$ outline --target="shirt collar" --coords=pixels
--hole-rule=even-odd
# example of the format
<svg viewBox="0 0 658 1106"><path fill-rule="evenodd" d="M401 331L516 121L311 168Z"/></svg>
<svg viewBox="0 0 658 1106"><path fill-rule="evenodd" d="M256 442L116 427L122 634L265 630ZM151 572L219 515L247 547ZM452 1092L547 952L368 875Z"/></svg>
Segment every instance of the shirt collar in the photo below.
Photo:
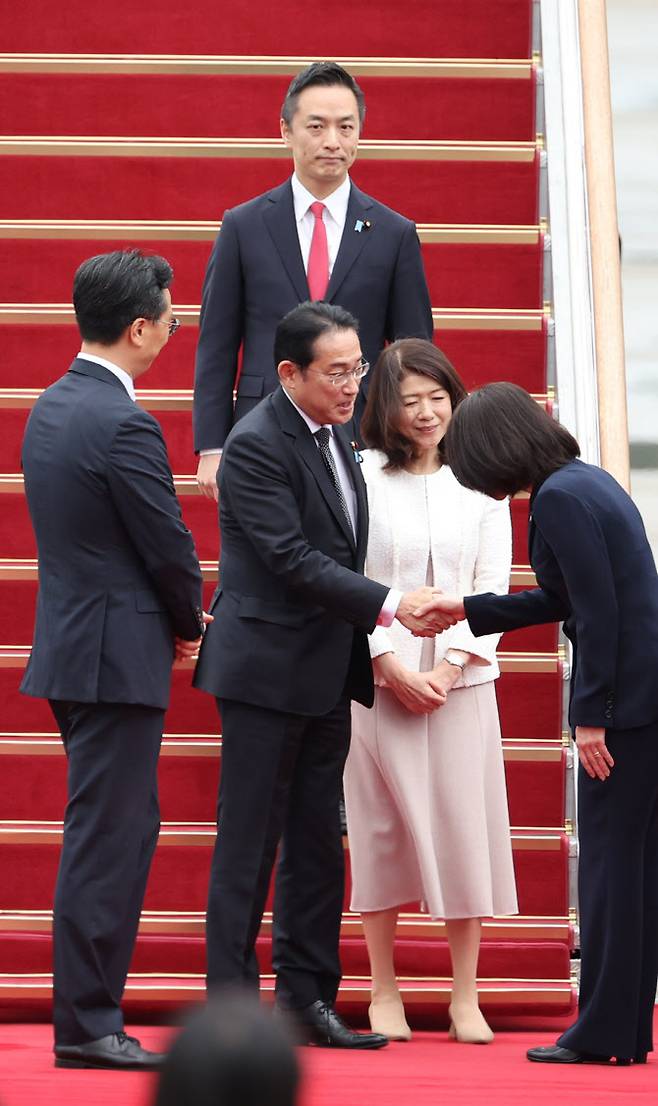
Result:
<svg viewBox="0 0 658 1106"><path fill-rule="evenodd" d="M81 359L85 359L92 362L100 365L105 368L118 378L124 387L131 399L135 402L136 397L133 379L126 371L117 365L101 357L80 351L77 356Z"/></svg>
<svg viewBox="0 0 658 1106"><path fill-rule="evenodd" d="M319 424L298 406L284 387L282 386L283 393L302 418L314 436L318 430L321 429L323 424ZM329 424L325 426L329 431L330 435L333 436L333 426Z"/></svg>
<svg viewBox="0 0 658 1106"><path fill-rule="evenodd" d="M351 184L349 174L344 181L328 196L321 200L332 218L339 226L343 226L346 220ZM291 179L291 184L293 195L295 218L298 223L306 215L312 203L317 202L317 198L303 185L294 172Z"/></svg>

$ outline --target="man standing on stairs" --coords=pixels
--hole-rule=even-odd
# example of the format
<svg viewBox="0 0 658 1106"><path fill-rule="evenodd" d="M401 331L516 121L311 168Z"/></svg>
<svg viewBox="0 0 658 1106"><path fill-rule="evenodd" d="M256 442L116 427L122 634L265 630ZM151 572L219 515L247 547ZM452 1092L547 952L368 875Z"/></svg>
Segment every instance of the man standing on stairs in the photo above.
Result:
<svg viewBox="0 0 658 1106"><path fill-rule="evenodd" d="M200 570L191 534L183 523L159 423L135 404L134 381L147 370L178 325L172 313L170 265L161 257L118 251L84 261L75 275L73 300L83 346L68 372L38 398L26 427L22 455L27 499L38 548L39 588L33 648L21 691L48 699L63 738L68 764L68 801L53 910L55 1066L147 1070L160 1066L164 1056L146 1050L126 1033L120 1005L135 941L148 874L160 827L156 771L174 657L195 657L203 629Z"/></svg>
<svg viewBox="0 0 658 1106"><path fill-rule="evenodd" d="M273 950L277 1004L293 1012L306 1037L317 1044L348 1049L377 1048L388 1043L384 1035L352 1033L333 1009L341 976L338 945L343 902L344 862L337 801L350 739L350 700L372 706L374 686L367 636L377 624L390 625L394 619L424 635L424 626L408 616L416 594L434 594L427 586L403 595L362 576L368 533L367 497L358 456L343 428L351 420L360 382L367 373L354 318L341 307L325 303L305 303L294 308L277 327L274 348L281 386L238 424L229 435L220 470L221 579L211 607L217 617L205 636L194 683L217 697L223 732L218 835L212 864L207 921L208 985L241 984L258 988L259 972L255 948L277 849L281 839L274 907Z"/></svg>
<svg viewBox="0 0 658 1106"><path fill-rule="evenodd" d="M300 301L323 300L342 305L358 319L363 354L372 365L386 342L402 337L433 338L431 307L416 229L412 222L360 191L349 179L349 170L355 160L365 113L364 95L353 77L334 62L315 62L293 79L281 110L281 134L293 157L294 175L282 185L225 213L209 262L204 285L195 374L194 419L195 449L201 454L196 478L203 494L217 498L217 471L221 450L231 426L279 384L271 357L274 335L278 321ZM365 388L361 388L350 438L358 440L358 426L365 402ZM242 346L242 366L238 375L238 355Z"/></svg>

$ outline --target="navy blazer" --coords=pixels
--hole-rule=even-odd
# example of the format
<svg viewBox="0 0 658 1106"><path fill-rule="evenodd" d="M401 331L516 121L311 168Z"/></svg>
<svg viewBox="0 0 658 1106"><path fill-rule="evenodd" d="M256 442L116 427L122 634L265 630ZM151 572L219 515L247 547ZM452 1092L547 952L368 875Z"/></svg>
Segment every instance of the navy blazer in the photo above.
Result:
<svg viewBox="0 0 658 1106"><path fill-rule="evenodd" d="M104 367L81 358L74 361L68 373L44 392L33 408L26 427L22 455L27 500L38 547L39 585L33 648L20 690L30 695L68 701L127 703L166 708L169 698L174 635L193 641L201 632L201 574L191 534L183 522L160 425L132 401L120 380Z"/></svg>
<svg viewBox="0 0 658 1106"><path fill-rule="evenodd" d="M279 385L272 352L276 327L285 314L310 296L296 228L291 180L282 185L227 212L212 251L204 283L195 373L194 427L196 451L222 446L233 423ZM328 301L343 306L357 318L363 354L373 365L385 343L404 336L433 338L431 307L415 224L365 194L352 183L344 231L326 295ZM241 344L242 364L234 413L233 400ZM367 388L366 377L357 409L360 415ZM356 231L357 220L370 226Z"/></svg>
<svg viewBox="0 0 658 1106"><path fill-rule="evenodd" d="M468 622L476 637L541 623L564 620L564 630L572 643L574 652L569 719L572 727L579 725L623 729L640 727L658 719L658 576L641 517L631 498L606 471L576 460L553 473L532 494L529 533L529 557L540 587L507 596L488 595L470 596L465 601Z"/></svg>
<svg viewBox="0 0 658 1106"><path fill-rule="evenodd" d="M356 538L347 522L313 436L281 387L239 422L228 437L219 471L221 550L219 584L210 609L216 618L205 634L194 684L216 696L301 715L321 716L333 708L344 691L359 701L371 706L374 692L367 634L373 630L389 589L363 577L368 527L367 500L364 479L344 431L333 427L356 490L358 521Z"/></svg>

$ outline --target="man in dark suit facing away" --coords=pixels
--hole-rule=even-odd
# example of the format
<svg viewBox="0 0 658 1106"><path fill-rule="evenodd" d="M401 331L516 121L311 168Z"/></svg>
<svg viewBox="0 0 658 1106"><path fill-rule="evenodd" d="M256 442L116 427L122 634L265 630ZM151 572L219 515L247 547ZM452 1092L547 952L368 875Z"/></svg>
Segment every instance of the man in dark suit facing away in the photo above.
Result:
<svg viewBox="0 0 658 1106"><path fill-rule="evenodd" d="M160 1065L163 1056L144 1050L136 1039L126 1035L120 1006L159 825L156 770L174 657L195 656L203 628L200 570L191 534L184 526L159 423L135 404L134 381L146 371L176 328L169 289L173 271L163 258L119 251L84 261L75 275L73 300L83 347L66 374L40 396L27 422L22 455L27 500L38 547L39 587L33 648L21 690L28 695L48 698L63 738L68 762L68 800L54 906L54 1017L56 1066L148 1069Z"/></svg>
<svg viewBox="0 0 658 1106"><path fill-rule="evenodd" d="M354 318L340 306L308 302L293 309L277 327L274 350L281 386L235 425L226 444L220 468L221 581L211 604L215 619L204 638L194 684L217 696L223 727L218 836L212 866L207 922L208 986L232 983L259 986L255 947L277 848L281 838L274 909L273 955L278 1005L293 1011L308 1037L316 1043L342 1048L377 1048L386 1043L385 1036L352 1033L333 1010L341 974L338 951L344 876L338 798L350 737L350 699L373 705L373 679L367 637L378 622L389 626L394 618L423 635L426 627L412 616L419 595L433 593L427 586L403 595L362 576L368 533L367 497L358 457L342 427L351 420L360 381L367 371Z"/></svg>
<svg viewBox="0 0 658 1106"><path fill-rule="evenodd" d="M194 416L195 448L201 455L197 476L202 493L217 496L216 476L220 452L231 426L279 384L270 355L276 326L285 313L304 300L325 300L343 306L358 319L363 356L373 365L386 342L405 336L433 338L431 307L415 224L362 192L350 181L349 170L355 160L365 113L364 95L353 77L334 62L315 62L292 80L282 107L280 124L283 141L292 151L294 171L290 180L266 193L226 212L211 255L204 284L196 364ZM352 438L358 438L358 427L365 400L366 385L357 401ZM238 380L238 354L242 345L242 369ZM233 395L237 382L237 399L234 410Z"/></svg>

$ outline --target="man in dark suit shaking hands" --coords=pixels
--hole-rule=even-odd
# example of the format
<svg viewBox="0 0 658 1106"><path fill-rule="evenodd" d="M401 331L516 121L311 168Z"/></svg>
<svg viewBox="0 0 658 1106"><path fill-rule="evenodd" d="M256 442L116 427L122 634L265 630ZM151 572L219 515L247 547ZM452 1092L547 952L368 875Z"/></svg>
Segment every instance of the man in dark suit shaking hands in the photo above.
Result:
<svg viewBox="0 0 658 1106"><path fill-rule="evenodd" d="M360 381L367 373L354 318L342 308L324 303L305 303L292 310L276 328L275 355L281 386L235 426L228 439L220 468L221 579L211 609L216 617L203 642L194 684L216 696L224 725L218 835L212 866L207 922L208 986L235 982L259 986L255 947L276 852L281 838L274 909L273 963L277 976L277 1003L293 1011L311 1041L334 1047L376 1049L387 1042L381 1035L353 1033L333 1011L340 977L338 943L343 897L343 851L337 802L350 738L350 699L373 705L373 679L367 637L378 622L389 626L394 618L422 634L426 627L411 616L416 596L432 594L426 586L404 596L362 576L368 528L366 491L357 455L342 427L351 420Z"/></svg>
<svg viewBox="0 0 658 1106"><path fill-rule="evenodd" d="M302 300L323 300L342 305L359 320L363 354L373 364L386 342L406 335L432 339L433 327L430 303L415 224L357 189L347 174L356 158L366 108L363 93L351 75L334 62L315 62L292 80L282 107L281 134L294 159L293 178L263 195L226 212L209 263L204 286L195 379L195 448L201 455L197 476L202 493L217 496L216 478L219 454L232 424L278 385L270 355L276 326L282 316ZM356 405L355 428L360 421L366 389ZM238 380L238 354L242 344L242 369ZM232 396L237 383L235 411Z"/></svg>
<svg viewBox="0 0 658 1106"><path fill-rule="evenodd" d="M159 825L156 771L174 656L195 656L203 628L200 571L191 534L183 523L160 427L153 417L135 405L134 380L145 372L176 328L169 289L173 271L163 258L119 251L87 260L76 272L73 299L83 347L67 373L40 396L28 420L22 455L27 500L38 546L39 588L33 649L21 690L29 695L48 698L63 738L68 762L68 800L54 907L54 1002L56 1066L144 1069L158 1066L164 1057L144 1050L136 1039L126 1035L120 1006Z"/></svg>

